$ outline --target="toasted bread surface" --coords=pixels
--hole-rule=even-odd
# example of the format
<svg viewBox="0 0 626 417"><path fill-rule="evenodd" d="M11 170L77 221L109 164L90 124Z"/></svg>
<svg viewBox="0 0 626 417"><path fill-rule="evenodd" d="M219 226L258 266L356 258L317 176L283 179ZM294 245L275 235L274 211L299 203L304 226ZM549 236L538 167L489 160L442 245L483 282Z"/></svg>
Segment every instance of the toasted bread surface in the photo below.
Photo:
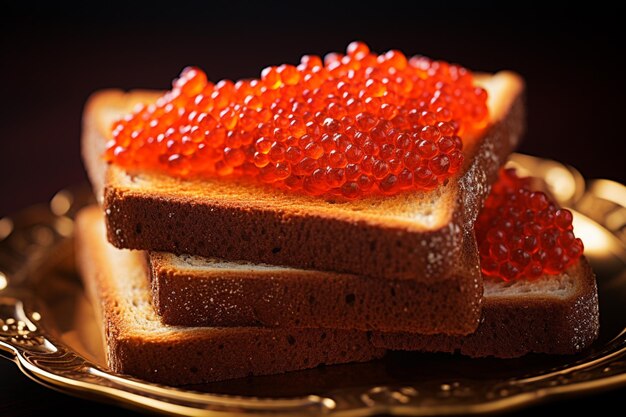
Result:
<svg viewBox="0 0 626 417"><path fill-rule="evenodd" d="M141 91L126 93L115 90L99 92L90 98L84 114L83 155L87 169L97 195L106 210L108 239L117 247L170 252L320 270L334 271L387 279L413 279L424 282L436 282L450 278L461 252L464 233L470 230L500 166L519 141L524 125L524 113L522 101L523 81L510 71L480 76L476 80L489 91L490 125L480 137L467 139L464 144L465 162L460 172L435 191L403 193L392 197L376 197L348 202L334 201L286 192L240 180L230 181L220 179L182 180L158 173L128 172L114 165L107 166L101 156L113 121L131 110L137 103L154 101L160 93Z"/></svg>
<svg viewBox="0 0 626 417"><path fill-rule="evenodd" d="M77 264L85 285L102 320L108 365L113 371L164 384L175 385L199 383L255 375L271 374L314 367L318 365L370 360L381 356L384 351L371 345L366 332L325 329L305 329L245 327L228 328L171 326L162 324L152 306L148 278L142 252L116 249L106 241L103 217L100 208L90 208L81 212L77 219L76 240Z"/></svg>

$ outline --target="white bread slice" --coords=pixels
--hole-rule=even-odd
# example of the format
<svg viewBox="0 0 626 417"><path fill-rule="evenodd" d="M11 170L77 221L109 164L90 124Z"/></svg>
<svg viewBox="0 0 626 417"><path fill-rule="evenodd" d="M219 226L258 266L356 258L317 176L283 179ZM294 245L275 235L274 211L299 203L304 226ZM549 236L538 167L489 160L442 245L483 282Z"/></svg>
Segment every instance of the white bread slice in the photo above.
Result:
<svg viewBox="0 0 626 417"><path fill-rule="evenodd" d="M184 253L228 259L350 273L378 278L413 279L424 282L437 282L448 278L460 255L464 232L470 230L500 166L518 142L525 124L522 100L523 80L512 72L501 72L494 75L479 75L475 80L489 92L490 124L479 138L466 138L464 145L465 162L463 168L447 184L432 192L412 192L390 197L341 202L290 193L242 181L210 180L183 180L156 173L127 172L116 166L107 166L101 157L114 120L131 111L137 103L154 101L159 92L136 91L128 93L115 90L98 92L89 99L85 109L82 145L84 161L98 199L106 210L108 239L117 247Z"/></svg>
<svg viewBox="0 0 626 417"><path fill-rule="evenodd" d="M76 242L77 265L92 302L102 320L107 361L111 370L147 380L170 385L192 384L255 375L271 374L314 367L318 365L370 360L383 355L384 351L371 345L365 332L316 329L276 329L244 327L233 328L187 327L162 325L151 304L149 284L143 253L117 249L106 241L103 217L99 208L83 210L77 217Z"/></svg>

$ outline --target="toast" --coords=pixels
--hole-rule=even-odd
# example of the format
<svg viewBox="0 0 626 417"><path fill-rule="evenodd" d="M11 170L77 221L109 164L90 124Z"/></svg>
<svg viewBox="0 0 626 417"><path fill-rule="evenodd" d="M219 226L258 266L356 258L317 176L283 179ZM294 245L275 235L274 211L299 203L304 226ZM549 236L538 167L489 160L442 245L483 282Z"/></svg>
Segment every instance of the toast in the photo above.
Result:
<svg viewBox="0 0 626 417"><path fill-rule="evenodd" d="M349 307L344 306L348 299L344 288L351 283L349 276L268 266L202 259L194 257L155 253L148 256L152 265L153 293L164 319L192 324L206 320L209 314L218 314L213 320L221 321L228 317L245 321L257 319L260 324L306 326L312 311L317 311L319 323L330 326L339 320L352 320L351 314L363 314L367 304L378 298L383 299L393 288L395 295L390 299L399 304L414 297L408 282L387 281L394 284L383 289L377 288L383 295L371 292L365 283L382 281L360 279L356 290L363 293L352 298ZM375 346L392 350L413 350L431 352L458 352L467 356L509 358L522 356L528 353L573 354L585 349L597 338L599 330L598 298L595 277L586 259L581 256L580 261L558 276L545 275L534 280L504 281L492 278L484 278L484 295L480 325L474 333L464 336L437 334L426 335L415 332L373 332L371 339ZM344 285L332 289L337 293L330 307L318 306L325 295L325 287L331 287L343 279ZM309 299L296 291L309 285L313 287L304 294L316 294L311 306L303 305ZM407 311L396 316L399 323L409 320ZM206 304L207 291L213 291L209 299L215 299L215 304ZM304 281L298 288L291 281L296 279ZM237 305L239 297L246 299ZM255 298L250 294L264 294Z"/></svg>
<svg viewBox="0 0 626 417"><path fill-rule="evenodd" d="M81 212L77 219L76 239L77 265L93 304L100 316L103 326L107 362L111 370L154 382L171 385L193 384L254 375L271 374L314 367L320 364L328 364L365 361L382 356L385 350L371 346L366 332L317 329L275 329L244 327L228 328L195 327L191 328L163 325L151 306L149 283L142 253L117 249L106 242L103 216L99 208L90 208Z"/></svg>
<svg viewBox="0 0 626 417"><path fill-rule="evenodd" d="M481 323L475 333L462 337L443 335L428 336L406 333L373 333L371 342L376 346L394 350L414 350L428 352L458 352L469 357L487 357L510 358L522 356L529 353L562 354L573 354L588 348L599 334L599 309L596 283L594 273L585 258L581 257L577 263L558 276L543 276L535 280L523 280L508 282L484 279L484 298Z"/></svg>
<svg viewBox="0 0 626 417"><path fill-rule="evenodd" d="M481 280L477 250L473 234L465 238L461 259L453 271L453 278L429 284L411 280L384 280L347 274L334 273L200 257L159 252L152 252L147 255L150 267L154 308L165 323L183 325L297 327L314 328L318 327L348 329L415 332L425 334L467 334L474 331L480 318Z"/></svg>
<svg viewBox="0 0 626 417"><path fill-rule="evenodd" d="M489 92L490 123L481 136L464 140L465 165L446 184L431 192L409 192L390 197L372 197L346 203L291 193L243 181L217 179L183 180L162 174L127 172L115 165L107 165L102 157L112 122L130 111L140 102L152 102L159 96L159 92L109 90L95 93L86 104L83 122L82 153L94 190L106 213L108 240L117 247L187 254L330 271L397 280L412 279L427 283L436 283L449 278L460 257L464 233L471 231L478 212L502 164L518 142L524 127L524 111L522 102L523 82L517 74L501 72L494 75L477 75L475 81Z"/></svg>

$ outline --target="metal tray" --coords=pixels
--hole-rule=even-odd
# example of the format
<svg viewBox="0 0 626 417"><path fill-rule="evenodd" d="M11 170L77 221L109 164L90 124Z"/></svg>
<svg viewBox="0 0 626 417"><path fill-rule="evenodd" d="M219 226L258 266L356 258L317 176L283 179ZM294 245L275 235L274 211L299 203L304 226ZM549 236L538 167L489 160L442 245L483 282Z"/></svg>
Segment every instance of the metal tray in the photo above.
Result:
<svg viewBox="0 0 626 417"><path fill-rule="evenodd" d="M157 385L110 372L105 363L98 325L74 270L72 247L73 215L92 200L88 188L60 191L49 204L28 208L9 218L0 219L0 353L17 364L24 374L44 385L82 397L175 415L205 416L220 415L280 414L362 416L384 413L402 415L464 414L504 410L567 394L578 394L626 383L626 197L626 186L606 180L585 181L575 169L556 162L517 154L510 162L523 172L544 178L558 201L575 212L575 231L585 241L586 253L598 276L601 312L601 336L591 349L577 356L557 357L533 355L514 360L472 359L441 354L390 353L384 359L368 363L333 366L272 376L253 377L202 385L175 388Z"/></svg>

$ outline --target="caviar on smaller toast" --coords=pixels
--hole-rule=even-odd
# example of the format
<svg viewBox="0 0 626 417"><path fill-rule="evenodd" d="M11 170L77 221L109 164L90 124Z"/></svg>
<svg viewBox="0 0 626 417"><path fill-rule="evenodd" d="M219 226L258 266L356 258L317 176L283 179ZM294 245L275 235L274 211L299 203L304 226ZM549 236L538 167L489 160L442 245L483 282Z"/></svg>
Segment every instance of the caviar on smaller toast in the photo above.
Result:
<svg viewBox="0 0 626 417"><path fill-rule="evenodd" d="M557 207L546 194L540 191L531 191L530 178L519 177L513 169L501 170L499 181L495 183L475 224L476 237L480 247L480 261L483 274L490 277L497 277L506 281L522 278L532 279L545 275L557 275L576 263L582 254L584 249L582 241L574 236L572 222L572 213L568 210Z"/></svg>
<svg viewBox="0 0 626 417"><path fill-rule="evenodd" d="M303 56L299 66L286 65L264 68L259 79L233 81L225 80L212 84L201 69L190 67L185 69L169 91L154 104L141 107L113 125L113 138L107 145L106 160L128 169L142 169L162 171L178 177L202 177L247 178L279 188L314 195L340 196L351 199L372 195L393 195L406 190L432 190L459 171L463 162L462 145L467 132L479 131L487 125L487 91L474 85L472 73L462 67L422 57L407 58L402 52L392 50L380 55L372 54L366 44L354 42L347 47L347 54L328 54L323 60L317 56Z"/></svg>

